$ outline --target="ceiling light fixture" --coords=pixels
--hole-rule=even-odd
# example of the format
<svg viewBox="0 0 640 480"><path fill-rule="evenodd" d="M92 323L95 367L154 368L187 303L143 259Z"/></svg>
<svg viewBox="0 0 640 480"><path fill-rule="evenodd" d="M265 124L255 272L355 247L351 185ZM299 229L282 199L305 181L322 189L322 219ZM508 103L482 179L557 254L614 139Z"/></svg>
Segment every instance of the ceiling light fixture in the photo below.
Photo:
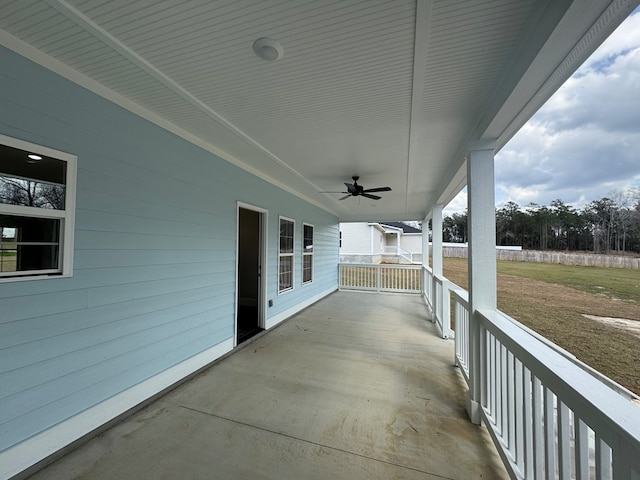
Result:
<svg viewBox="0 0 640 480"><path fill-rule="evenodd" d="M256 55L261 58L268 61L272 61L279 60L283 55L284 51L282 46L276 41L272 39L266 37L262 37L255 41L253 45L253 49Z"/></svg>
<svg viewBox="0 0 640 480"><path fill-rule="evenodd" d="M32 164L40 162L43 158L41 156L34 154L29 154L28 156L29 160L27 160L27 163Z"/></svg>

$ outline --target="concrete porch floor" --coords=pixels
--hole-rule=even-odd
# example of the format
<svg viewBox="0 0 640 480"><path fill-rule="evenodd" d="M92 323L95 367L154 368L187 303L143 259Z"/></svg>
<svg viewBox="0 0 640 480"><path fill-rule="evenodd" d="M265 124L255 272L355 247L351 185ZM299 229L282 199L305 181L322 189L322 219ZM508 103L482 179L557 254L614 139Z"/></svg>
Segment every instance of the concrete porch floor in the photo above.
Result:
<svg viewBox="0 0 640 480"><path fill-rule="evenodd" d="M453 366L453 341L438 338L435 326L426 319L428 313L421 297L412 296L337 292L288 320L278 328L263 335L122 422L34 475L32 479L365 479L495 479L508 477L485 429L469 423L464 408L465 394L461 377Z"/></svg>

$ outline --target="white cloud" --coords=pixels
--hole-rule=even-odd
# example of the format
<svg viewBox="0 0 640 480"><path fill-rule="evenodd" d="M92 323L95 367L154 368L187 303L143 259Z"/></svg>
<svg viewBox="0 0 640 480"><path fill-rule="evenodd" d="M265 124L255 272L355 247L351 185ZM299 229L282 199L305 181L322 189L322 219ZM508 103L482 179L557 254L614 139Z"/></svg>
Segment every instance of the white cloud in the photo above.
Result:
<svg viewBox="0 0 640 480"><path fill-rule="evenodd" d="M443 216L450 216L454 213L463 213L467 207L467 192L465 187L443 210Z"/></svg>
<svg viewBox="0 0 640 480"><path fill-rule="evenodd" d="M640 12L636 13L626 20L503 149L496 157L496 199L499 206L510 200L522 205L532 202L545 205L557 198L578 207L587 202L607 195L614 190L624 189L637 185L640 178Z"/></svg>

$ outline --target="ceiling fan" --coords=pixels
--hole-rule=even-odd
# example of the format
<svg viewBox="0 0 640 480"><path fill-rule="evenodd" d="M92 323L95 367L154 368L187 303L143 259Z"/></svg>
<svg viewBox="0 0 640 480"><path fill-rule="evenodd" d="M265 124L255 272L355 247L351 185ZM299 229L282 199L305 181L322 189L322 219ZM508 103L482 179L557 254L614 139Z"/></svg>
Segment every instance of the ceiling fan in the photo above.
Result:
<svg viewBox="0 0 640 480"><path fill-rule="evenodd" d="M368 189L364 189L364 187L358 184L359 176L352 176L353 184L344 183L348 190L344 192L320 192L323 193L343 193L348 194L338 200L343 200L352 196L361 196L375 200L381 199L382 197L375 195L370 194L376 192L383 192L393 190L389 187L381 187Z"/></svg>

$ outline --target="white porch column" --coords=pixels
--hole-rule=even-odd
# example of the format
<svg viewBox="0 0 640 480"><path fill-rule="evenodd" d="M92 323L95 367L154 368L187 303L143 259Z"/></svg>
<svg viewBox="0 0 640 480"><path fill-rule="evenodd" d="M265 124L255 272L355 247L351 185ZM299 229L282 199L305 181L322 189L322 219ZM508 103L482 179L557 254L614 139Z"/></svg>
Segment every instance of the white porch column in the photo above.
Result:
<svg viewBox="0 0 640 480"><path fill-rule="evenodd" d="M484 344L476 313L478 309L497 309L496 255L495 238L496 234L495 219L494 155L496 143L494 139L486 139L470 143L467 165L468 225L469 229L468 270L470 320L469 344L470 348L469 371L470 380L467 404L467 411L472 423L481 424L480 411L483 391L486 379L482 378L484 371L482 364L482 351Z"/></svg>
<svg viewBox="0 0 640 480"><path fill-rule="evenodd" d="M432 228L433 234L432 238L433 252L433 275L443 276L443 205L435 205L432 210Z"/></svg>
<svg viewBox="0 0 640 480"><path fill-rule="evenodd" d="M430 255L429 250L429 230L428 228L429 218L428 214L424 219L422 223L422 265L425 267L429 267L429 259Z"/></svg>

